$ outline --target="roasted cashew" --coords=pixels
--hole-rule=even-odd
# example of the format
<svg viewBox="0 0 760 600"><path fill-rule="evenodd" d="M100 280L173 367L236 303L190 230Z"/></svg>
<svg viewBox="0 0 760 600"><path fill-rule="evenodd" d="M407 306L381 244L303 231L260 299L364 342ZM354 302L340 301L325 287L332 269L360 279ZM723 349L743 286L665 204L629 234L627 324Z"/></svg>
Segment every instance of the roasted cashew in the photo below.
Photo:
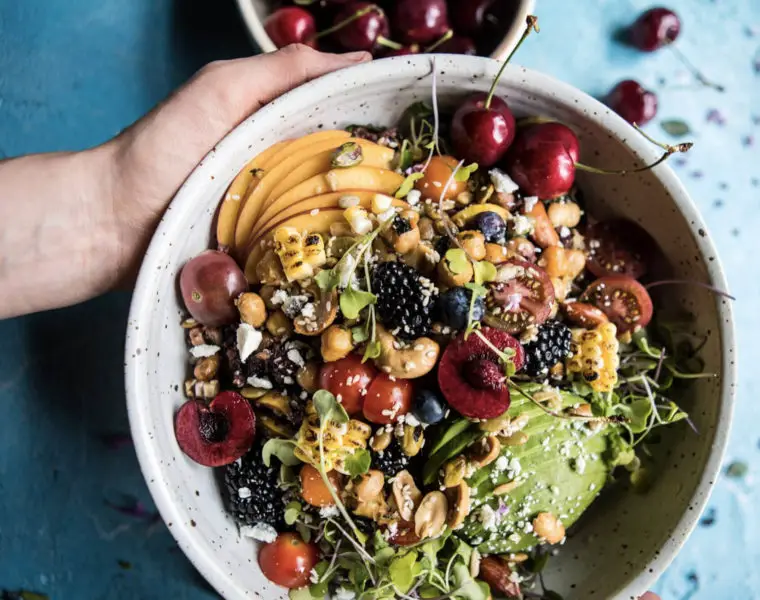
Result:
<svg viewBox="0 0 760 600"><path fill-rule="evenodd" d="M421 337L411 342L408 346L401 348L394 347L394 342L398 347L398 343L394 336L378 323L376 327L377 338L380 344L380 356L374 360L378 367L387 374L397 378L406 379L412 379L420 377L430 372L435 366L440 350L439 344L427 337Z"/></svg>

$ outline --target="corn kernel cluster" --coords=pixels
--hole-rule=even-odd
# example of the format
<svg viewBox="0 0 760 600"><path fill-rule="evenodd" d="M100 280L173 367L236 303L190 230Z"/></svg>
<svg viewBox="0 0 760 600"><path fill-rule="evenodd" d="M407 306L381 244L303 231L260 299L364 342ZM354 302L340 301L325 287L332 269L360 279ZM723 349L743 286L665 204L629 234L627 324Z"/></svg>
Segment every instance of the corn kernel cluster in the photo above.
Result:
<svg viewBox="0 0 760 600"><path fill-rule="evenodd" d="M323 446L326 470L334 470L346 474L344 464L346 458L357 450L366 448L372 432L371 426L361 421L352 418L348 423L340 424L329 422L325 428L323 436ZM295 450L296 457L303 461L316 466L320 464L319 449L320 420L311 402L307 405L305 418L297 435L297 446Z"/></svg>
<svg viewBox="0 0 760 600"><path fill-rule="evenodd" d="M303 235L296 229L292 227L279 227L274 234L275 250L281 262L288 281L300 280L313 276L315 268L324 265L327 260L323 238L318 234L309 234Z"/></svg>
<svg viewBox="0 0 760 600"><path fill-rule="evenodd" d="M568 373L579 373L594 391L601 392L611 391L617 383L617 371L619 364L619 345L616 335L616 326L611 323L604 323L592 330L576 329L572 331L571 353L567 360L566 365Z"/></svg>

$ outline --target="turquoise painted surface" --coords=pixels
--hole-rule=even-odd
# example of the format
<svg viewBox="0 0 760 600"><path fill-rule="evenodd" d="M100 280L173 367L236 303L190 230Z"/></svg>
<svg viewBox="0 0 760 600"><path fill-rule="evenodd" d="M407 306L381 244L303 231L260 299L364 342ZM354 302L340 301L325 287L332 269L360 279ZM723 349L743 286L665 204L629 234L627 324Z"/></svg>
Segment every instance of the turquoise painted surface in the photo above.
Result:
<svg viewBox="0 0 760 600"><path fill-rule="evenodd" d="M131 447L121 445L119 434L128 431L122 386L122 352L128 295L114 294L79 307L0 323L0 588L37 590L56 600L106 600L170 598L196 600L216 597L189 565L160 521L154 518L153 507ZM656 589L668 600L760 597L760 522L756 511L760 498L756 480L760 466L758 390L760 352L756 341L760 326L756 302L760 295L759 238L760 210L760 3L741 0L667 0L682 15L685 30L678 46L708 75L728 87L725 95L706 89L678 89L690 83L689 76L670 51L643 56L614 42L614 31L652 3L644 0L538 0L542 34L528 43L520 62L558 77L599 96L621 78L634 77L660 93L660 117L648 130L664 137L659 121L678 118L689 124L697 147L675 166L705 216L736 295L741 380L737 415L726 463L747 463L749 472L740 478L723 474L701 524ZM0 0L0 157L38 151L81 148L103 141L139 117L207 60L243 55L252 52L230 0L70 0L64 3L41 0Z"/></svg>

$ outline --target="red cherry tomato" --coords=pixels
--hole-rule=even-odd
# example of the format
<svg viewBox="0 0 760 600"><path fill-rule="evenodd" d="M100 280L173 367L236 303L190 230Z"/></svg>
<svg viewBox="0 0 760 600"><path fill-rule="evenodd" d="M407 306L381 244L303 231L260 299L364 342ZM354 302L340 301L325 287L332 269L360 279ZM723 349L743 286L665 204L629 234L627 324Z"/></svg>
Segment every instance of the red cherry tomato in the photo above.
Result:
<svg viewBox="0 0 760 600"><path fill-rule="evenodd" d="M310 583L310 572L319 561L319 552L316 545L304 542L296 533L284 533L279 535L274 542L264 545L259 552L259 564L264 574L271 582L290 589L302 587Z"/></svg>
<svg viewBox="0 0 760 600"><path fill-rule="evenodd" d="M625 275L635 279L639 279L648 272L656 247L656 243L648 233L634 222L623 219L613 219L597 223L588 228L586 237L589 253L586 267L597 277L602 277L614 275Z"/></svg>
<svg viewBox="0 0 760 600"><path fill-rule="evenodd" d="M616 275L601 278L593 282L584 292L581 297L581 301L594 305L607 315L610 321L615 324L619 333L634 331L647 325L651 320L653 312L653 306L652 301L646 289L637 281L631 277Z"/></svg>
<svg viewBox="0 0 760 600"><path fill-rule="evenodd" d="M248 290L248 283L242 270L228 254L216 251L208 250L188 261L183 268L180 277L180 288L184 302L192 317L202 324L213 327L231 323L239 319L239 313L233 301L240 295Z"/></svg>
<svg viewBox="0 0 760 600"><path fill-rule="evenodd" d="M363 413L365 418L375 424L391 424L400 416L408 413L411 407L413 396L413 387L410 380L393 378L385 373L381 373L371 382L364 400Z"/></svg>
<svg viewBox="0 0 760 600"><path fill-rule="evenodd" d="M320 387L331 392L343 406L349 415L360 414L364 403L364 394L373 379L377 376L378 372L371 362L362 363L359 355L352 354L338 361L324 364L320 371Z"/></svg>
<svg viewBox="0 0 760 600"><path fill-rule="evenodd" d="M543 269L522 259L512 258L498 268L497 282L491 285L490 294L494 302L488 309L484 318L485 322L491 326L509 333L518 333L530 325L539 325L548 319L555 301L554 288L548 275Z"/></svg>

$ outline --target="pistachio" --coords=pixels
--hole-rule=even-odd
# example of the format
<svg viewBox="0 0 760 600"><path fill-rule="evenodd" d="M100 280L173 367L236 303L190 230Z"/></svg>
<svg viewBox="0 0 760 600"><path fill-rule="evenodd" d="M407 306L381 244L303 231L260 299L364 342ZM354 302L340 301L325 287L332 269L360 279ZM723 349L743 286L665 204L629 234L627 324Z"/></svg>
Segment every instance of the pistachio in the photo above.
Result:
<svg viewBox="0 0 760 600"><path fill-rule="evenodd" d="M501 432L511 425L511 419L506 411L500 416L482 421L478 425L479 429L491 433Z"/></svg>
<svg viewBox="0 0 760 600"><path fill-rule="evenodd" d="M409 425L404 425L404 431L402 439L402 451L408 456L412 457L418 455L424 444L424 435L421 427L416 427Z"/></svg>
<svg viewBox="0 0 760 600"><path fill-rule="evenodd" d="M313 361L309 361L304 366L300 368L296 375L296 381L304 390L310 393L316 392L319 388L319 374L320 368L317 362Z"/></svg>
<svg viewBox="0 0 760 600"><path fill-rule="evenodd" d="M422 500L414 516L415 532L420 539L431 538L437 537L442 533L445 526L448 512L448 501L445 495L439 491L434 491L427 494Z"/></svg>
<svg viewBox="0 0 760 600"><path fill-rule="evenodd" d="M473 578L477 578L480 572L480 566L482 557L479 551L475 547L473 549L470 561L470 574Z"/></svg>
<svg viewBox="0 0 760 600"><path fill-rule="evenodd" d="M181 326L184 329L191 329L196 327L200 324L193 318L187 318L182 321Z"/></svg>
<svg viewBox="0 0 760 600"><path fill-rule="evenodd" d="M462 481L457 486L446 489L446 494L449 504L449 508L447 516L447 524L449 528L453 530L461 526L466 518L469 514L471 506L470 495L470 489L466 482Z"/></svg>
<svg viewBox="0 0 760 600"><path fill-rule="evenodd" d="M429 241L433 239L435 235L435 229L434 231L433 221L428 217L424 217L420 219L418 224L418 228L420 232L420 236L422 240Z"/></svg>
<svg viewBox="0 0 760 600"><path fill-rule="evenodd" d="M278 338L287 337L293 330L293 324L285 315L281 310L277 310L269 315L266 324L267 331L272 335Z"/></svg>
<svg viewBox="0 0 760 600"><path fill-rule="evenodd" d="M241 393L244 398L251 400L259 398L263 396L268 393L268 390L253 387L249 387L251 386L242 388Z"/></svg>
<svg viewBox="0 0 760 600"><path fill-rule="evenodd" d="M393 496L401 518L406 521L411 521L417 508L422 500L422 494L417 487L413 478L408 471L404 470L396 475L393 482L392 487Z"/></svg>
<svg viewBox="0 0 760 600"><path fill-rule="evenodd" d="M378 470L370 470L362 476L360 481L356 484L355 489L356 497L359 502L367 502L381 494L384 484L384 474Z"/></svg>
<svg viewBox="0 0 760 600"><path fill-rule="evenodd" d="M460 455L449 461L444 465L443 472L444 470L443 485L447 488L454 487L460 484L465 478L467 470L467 460L464 456Z"/></svg>
<svg viewBox="0 0 760 600"><path fill-rule="evenodd" d="M382 428L374 435L370 441L370 446L375 452L379 452L383 451L390 445L393 436L392 432Z"/></svg>
<svg viewBox="0 0 760 600"><path fill-rule="evenodd" d="M498 486L493 490L493 494L497 496L507 494L518 487L520 484L518 481L515 480L502 484Z"/></svg>
<svg viewBox="0 0 760 600"><path fill-rule="evenodd" d="M498 438L494 435L490 435L470 447L469 458L476 468L482 468L492 463L498 458L501 448L501 444Z"/></svg>
<svg viewBox="0 0 760 600"><path fill-rule="evenodd" d="M523 445L528 442L529 436L525 432L519 431L515 432L508 436L499 438L502 444L506 446L519 446Z"/></svg>
<svg viewBox="0 0 760 600"><path fill-rule="evenodd" d="M291 414L291 408L288 396L275 392L270 391L259 397L254 399L253 398L255 407L262 407L270 410L277 415L285 417L289 417Z"/></svg>
<svg viewBox="0 0 760 600"><path fill-rule="evenodd" d="M550 544L557 544L563 540L565 536L565 528L559 519L551 513L545 512L540 512L533 521L533 528L536 535L541 539Z"/></svg>
<svg viewBox="0 0 760 600"><path fill-rule="evenodd" d="M356 166L362 163L363 159L363 154L362 147L355 142L346 142L337 148L331 155L331 166L334 168L343 168Z"/></svg>
<svg viewBox="0 0 760 600"><path fill-rule="evenodd" d="M519 564L525 562L529 559L529 555L526 553L513 553L506 556L508 562L513 563Z"/></svg>

